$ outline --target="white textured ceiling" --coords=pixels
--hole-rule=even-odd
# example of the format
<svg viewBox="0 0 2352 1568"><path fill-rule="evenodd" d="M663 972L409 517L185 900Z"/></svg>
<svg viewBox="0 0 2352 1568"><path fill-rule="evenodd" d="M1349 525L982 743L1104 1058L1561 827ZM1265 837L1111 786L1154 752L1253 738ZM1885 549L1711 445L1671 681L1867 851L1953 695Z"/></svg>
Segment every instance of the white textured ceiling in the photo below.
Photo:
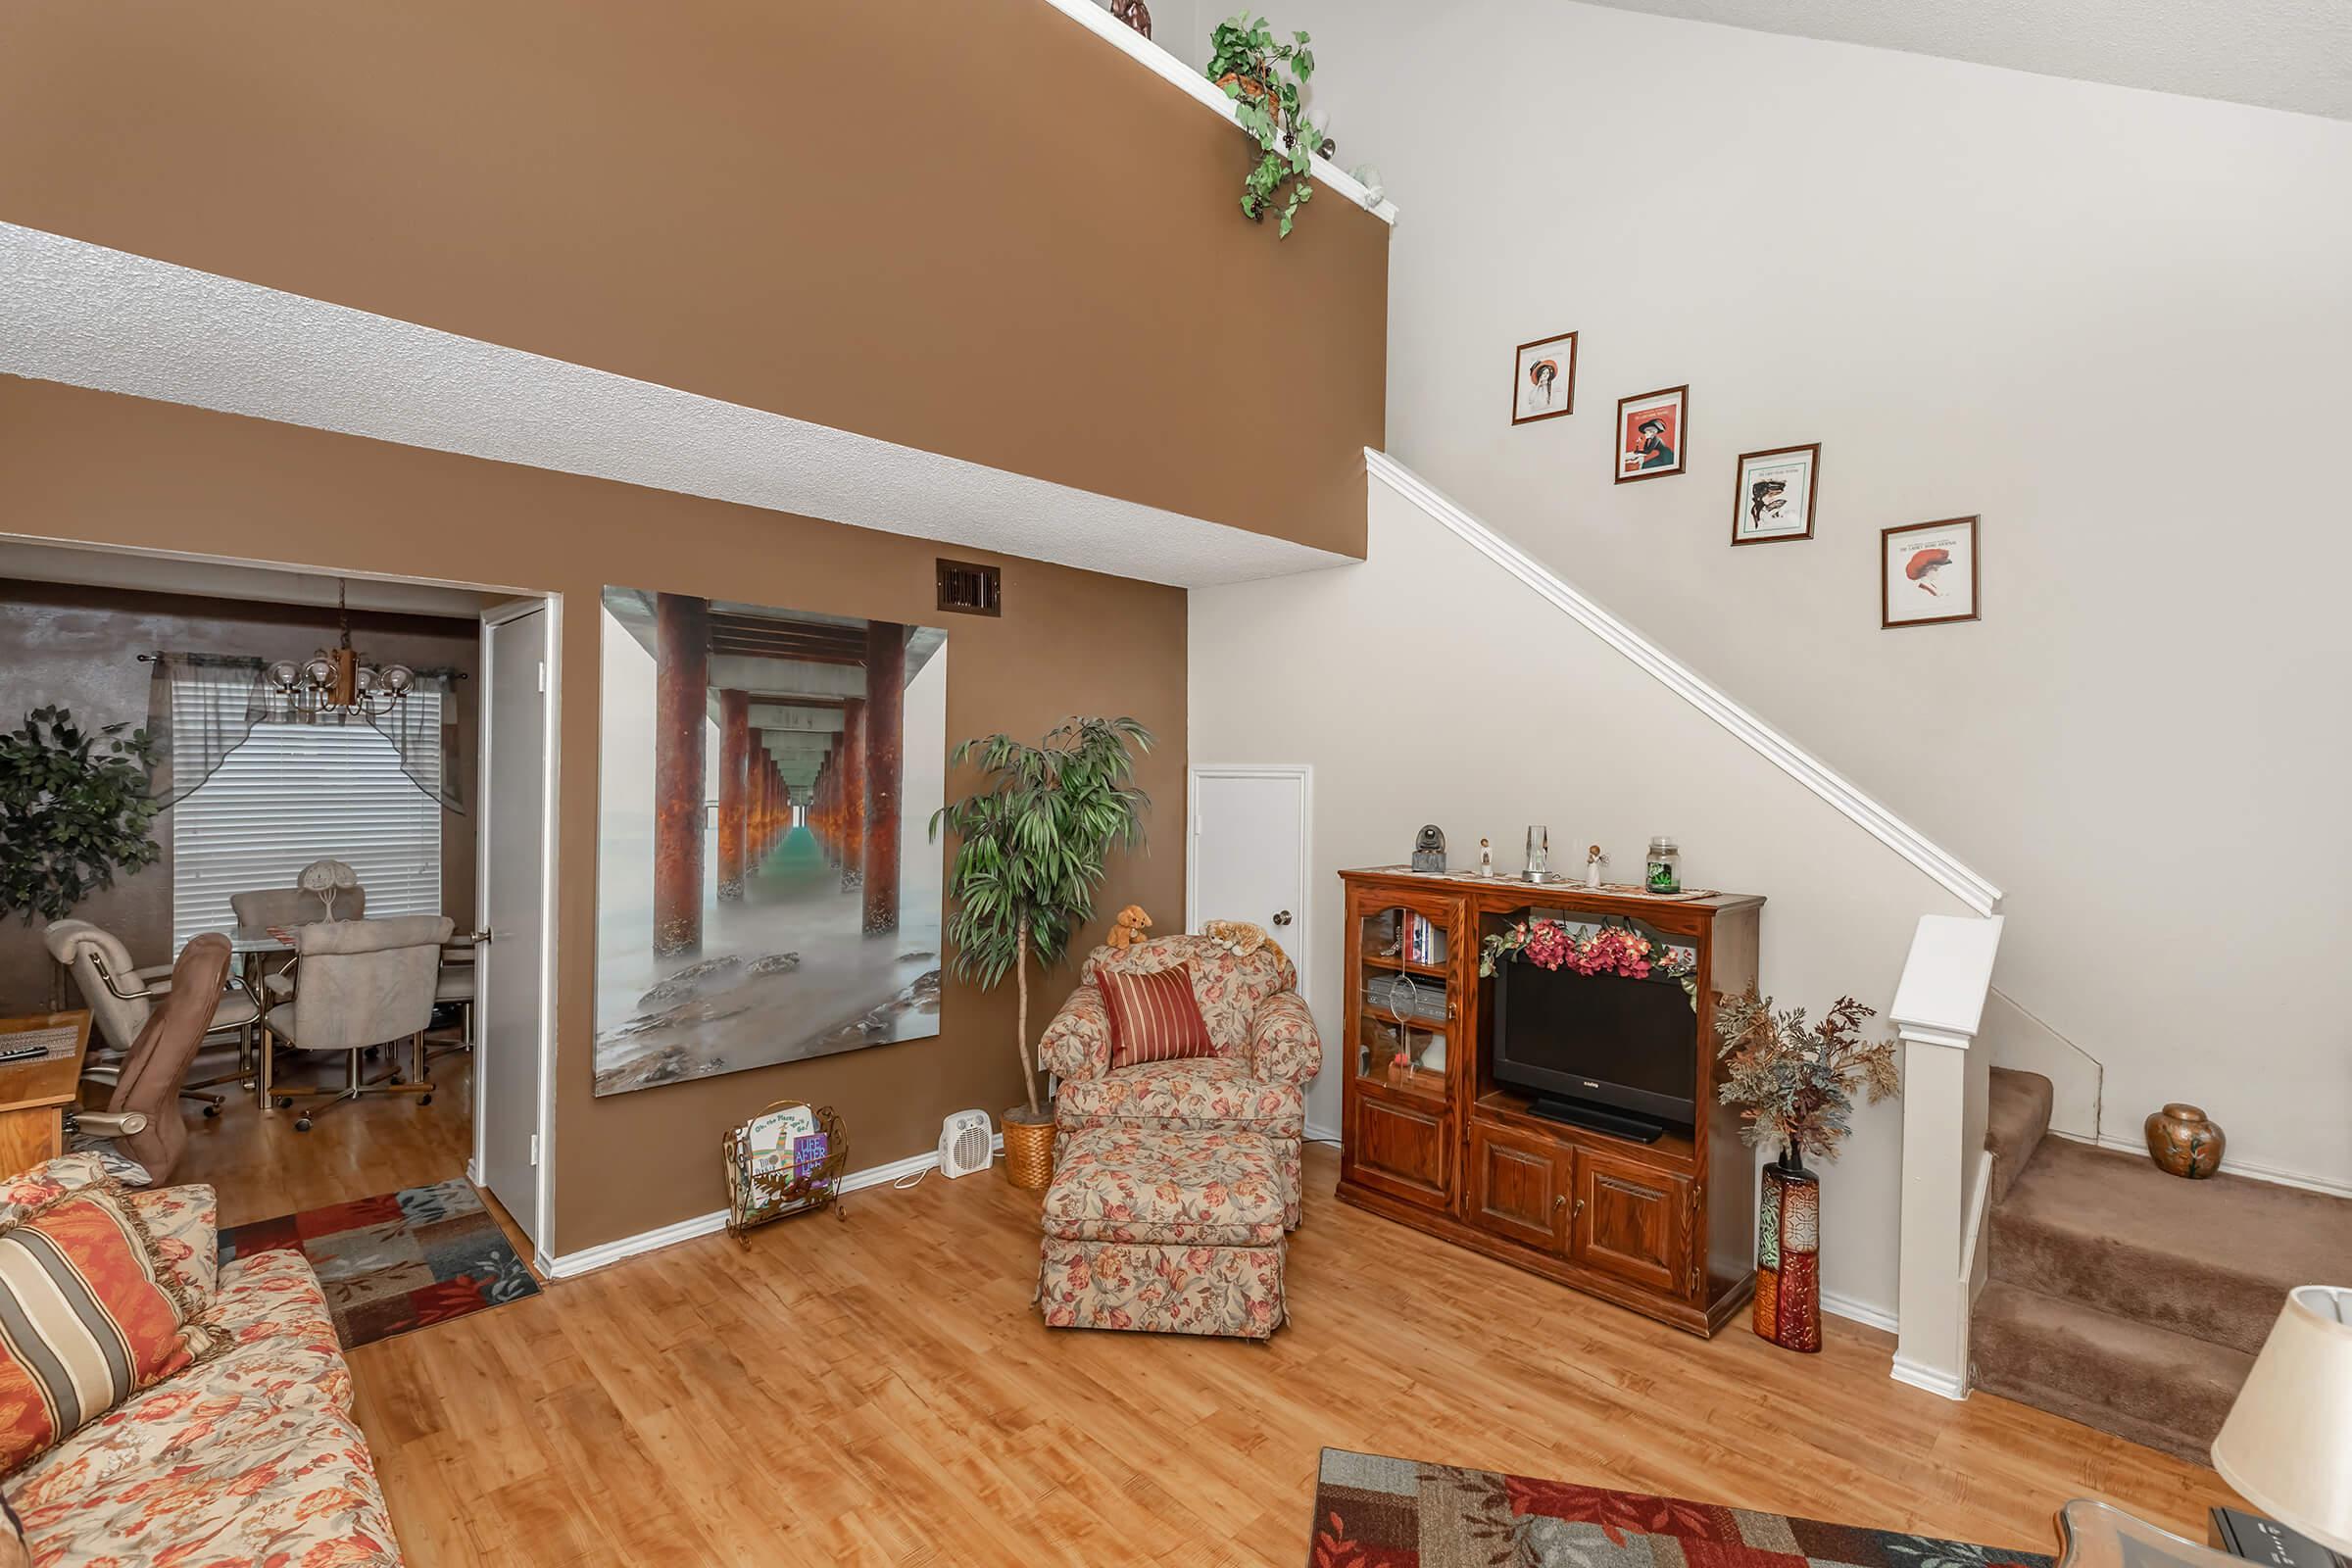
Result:
<svg viewBox="0 0 2352 1568"><path fill-rule="evenodd" d="M2352 0L1593 0L1618 9L1730 24L1752 29L1883 47L2035 73L2352 120Z"/></svg>
<svg viewBox="0 0 2352 1568"><path fill-rule="evenodd" d="M1298 544L29 229L0 222L0 371L745 504L1188 588L1325 567L1346 558Z"/></svg>

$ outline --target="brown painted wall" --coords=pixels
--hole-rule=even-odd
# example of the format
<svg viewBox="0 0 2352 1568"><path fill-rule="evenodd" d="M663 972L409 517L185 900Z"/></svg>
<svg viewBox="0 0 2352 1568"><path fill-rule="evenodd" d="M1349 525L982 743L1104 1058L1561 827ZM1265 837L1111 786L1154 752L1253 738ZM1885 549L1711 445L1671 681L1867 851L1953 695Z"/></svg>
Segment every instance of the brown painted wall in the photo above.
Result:
<svg viewBox="0 0 2352 1568"><path fill-rule="evenodd" d="M534 0L322 5L314 0L11 0L0 59L0 216L2 220L1360 557L1364 538L1362 447L1383 444L1388 227L1324 189L1287 241L1241 219L1236 201L1252 145L1236 129L1038 0L963 0L943 10L852 0Z"/></svg>
<svg viewBox="0 0 2352 1568"><path fill-rule="evenodd" d="M600 589L612 583L905 621L936 620L933 544L732 505L43 383L0 377L0 529L38 536L549 590L563 595L556 1172L558 1250L570 1252L723 1206L717 1146L721 1131L775 1098L830 1102L844 1114L859 1168L931 1149L943 1113L968 1105L999 1111L1017 1096L1009 989L986 997L950 982L938 1038L598 1100L591 1095L590 1034L595 885ZM1182 909L1186 601L1183 591L1026 562L1004 560L1004 616L955 618L948 728L952 739L1002 728L1034 734L1069 712L1133 713L1161 737L1141 780L1156 801L1151 853L1118 862L1102 898L1106 911L1137 902L1168 920ZM1038 1028L1072 980L1064 972L1043 985Z"/></svg>
<svg viewBox="0 0 2352 1568"><path fill-rule="evenodd" d="M158 649L269 658L301 658L336 637L333 610L0 579L0 725L14 726L26 710L48 704L67 706L85 728L124 720L140 726L147 718L151 668L135 656ZM474 623L428 616L353 612L354 643L369 658L420 666L452 666L466 672L454 697L461 777L471 780L475 763L475 681L480 637ZM159 814L152 830L164 858L90 898L74 912L116 933L140 965L172 962L172 812ZM21 1013L47 1007L56 968L41 940L41 921L0 923L0 1013ZM474 906L475 841L471 817L443 811L442 907L469 926Z"/></svg>

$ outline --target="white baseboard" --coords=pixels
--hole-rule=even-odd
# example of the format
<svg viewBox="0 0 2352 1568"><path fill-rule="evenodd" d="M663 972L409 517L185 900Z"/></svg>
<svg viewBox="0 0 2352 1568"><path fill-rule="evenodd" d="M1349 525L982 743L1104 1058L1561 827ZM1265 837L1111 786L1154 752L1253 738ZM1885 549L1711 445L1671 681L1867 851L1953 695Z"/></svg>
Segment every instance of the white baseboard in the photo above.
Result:
<svg viewBox="0 0 2352 1568"><path fill-rule="evenodd" d="M2221 1173L2332 1196L2352 1198L2352 1182L2309 1175L2242 1160L2226 1152ZM2049 1135L2110 1151L2147 1157L2145 1142L2111 1134L2103 1134L2094 1139L2052 1127Z"/></svg>
<svg viewBox="0 0 2352 1568"><path fill-rule="evenodd" d="M1953 1400L1966 1400L1970 1392L1965 1380L1937 1370L1922 1367L1898 1355L1894 1358L1889 1375L1895 1380Z"/></svg>
<svg viewBox="0 0 2352 1568"><path fill-rule="evenodd" d="M484 1186L480 1164L474 1159L469 1156L465 1169L466 1178L473 1185L478 1188Z"/></svg>
<svg viewBox="0 0 2352 1568"><path fill-rule="evenodd" d="M1823 1290L1820 1297L1822 1311L1887 1332L1896 1332L1898 1324L1896 1314L1877 1306Z"/></svg>
<svg viewBox="0 0 2352 1568"><path fill-rule="evenodd" d="M1338 1145L1343 1141L1338 1128L1319 1126L1311 1122L1302 1124L1306 1140Z"/></svg>
<svg viewBox="0 0 2352 1568"><path fill-rule="evenodd" d="M634 1256L722 1231L728 1222L728 1211L724 1208L575 1252L553 1256L541 1251L533 1261L542 1276L552 1280L572 1278ZM841 1185L845 1194L890 1183L938 1167L939 1155L936 1150L848 1174ZM1003 1141L1001 1133L993 1140L995 1152L1002 1154Z"/></svg>

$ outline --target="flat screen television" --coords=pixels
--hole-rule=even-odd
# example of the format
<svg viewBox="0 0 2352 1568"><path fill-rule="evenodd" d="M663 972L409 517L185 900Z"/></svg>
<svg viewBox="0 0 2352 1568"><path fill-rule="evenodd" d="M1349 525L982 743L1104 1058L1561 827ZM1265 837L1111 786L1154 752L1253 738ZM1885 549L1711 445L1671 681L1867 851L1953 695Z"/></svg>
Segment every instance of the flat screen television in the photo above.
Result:
<svg viewBox="0 0 2352 1568"><path fill-rule="evenodd" d="M1539 1114L1652 1142L1669 1123L1688 1127L1696 1120L1696 1018L1682 986L1674 981L1548 970L1523 961L1497 965L1494 998L1493 1075L1495 1082L1538 1097L1530 1108Z"/></svg>

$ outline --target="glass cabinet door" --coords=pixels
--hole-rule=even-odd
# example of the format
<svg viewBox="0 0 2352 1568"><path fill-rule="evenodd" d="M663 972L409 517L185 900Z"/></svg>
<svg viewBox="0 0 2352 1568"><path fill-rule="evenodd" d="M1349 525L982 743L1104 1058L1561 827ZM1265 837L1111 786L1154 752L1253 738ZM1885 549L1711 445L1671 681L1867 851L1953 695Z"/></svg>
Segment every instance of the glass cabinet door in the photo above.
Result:
<svg viewBox="0 0 2352 1568"><path fill-rule="evenodd" d="M1449 988L1451 969L1448 929L1444 921L1410 908L1390 906L1365 912L1359 934L1362 985L1353 1056L1356 1075L1395 1090L1440 1100L1446 1098L1455 1009Z"/></svg>

